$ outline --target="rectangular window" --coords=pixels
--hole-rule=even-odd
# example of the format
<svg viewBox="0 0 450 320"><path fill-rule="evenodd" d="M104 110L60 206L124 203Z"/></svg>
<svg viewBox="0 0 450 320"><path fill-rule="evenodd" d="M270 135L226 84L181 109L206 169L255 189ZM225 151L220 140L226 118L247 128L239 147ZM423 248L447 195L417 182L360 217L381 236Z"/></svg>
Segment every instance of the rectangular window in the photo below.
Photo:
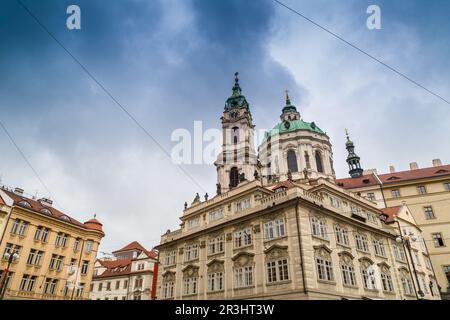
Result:
<svg viewBox="0 0 450 320"><path fill-rule="evenodd" d="M393 189L395 190L391 190L392 197L395 198L399 198L401 197L400 190L398 189Z"/></svg>
<svg viewBox="0 0 450 320"><path fill-rule="evenodd" d="M174 282L172 281L168 282L165 282L163 285L163 297L167 299L168 298L173 298L174 296Z"/></svg>
<svg viewBox="0 0 450 320"><path fill-rule="evenodd" d="M442 235L442 233L432 233L432 238L434 242L436 248L437 247L441 247L445 246Z"/></svg>
<svg viewBox="0 0 450 320"><path fill-rule="evenodd" d="M220 208L220 209L213 211L209 213L209 221L215 221L223 218L224 216L224 208Z"/></svg>
<svg viewBox="0 0 450 320"><path fill-rule="evenodd" d="M334 281L334 278L332 265L331 261L327 260L323 258L316 258L316 263L317 267L318 277L319 280L330 281Z"/></svg>
<svg viewBox="0 0 450 320"><path fill-rule="evenodd" d="M184 278L183 293L185 295L197 294L197 278L195 277Z"/></svg>
<svg viewBox="0 0 450 320"><path fill-rule="evenodd" d="M198 244L194 244L192 245L187 245L185 249L185 261L190 261L198 259L198 255L199 251Z"/></svg>
<svg viewBox="0 0 450 320"><path fill-rule="evenodd" d="M341 268L343 281L343 284L349 286L356 286L356 276L355 271L353 266L345 264L341 264Z"/></svg>
<svg viewBox="0 0 450 320"><path fill-rule="evenodd" d="M69 236L70 235L64 234L63 234L61 238L61 247L65 248L67 245L68 240Z"/></svg>
<svg viewBox="0 0 450 320"><path fill-rule="evenodd" d="M107 281L109 282L106 282L106 289L107 291L111 291L111 282Z"/></svg>
<svg viewBox="0 0 450 320"><path fill-rule="evenodd" d="M367 194L367 199L371 201L375 201L376 200L375 195L374 193L370 192L368 193Z"/></svg>
<svg viewBox="0 0 450 320"><path fill-rule="evenodd" d="M386 253L384 244L382 240L375 239L374 238L373 243L375 254L379 256L386 257Z"/></svg>
<svg viewBox="0 0 450 320"><path fill-rule="evenodd" d="M336 238L336 242L341 245L348 246L350 245L349 240L348 234L347 230L339 226L335 226Z"/></svg>
<svg viewBox="0 0 450 320"><path fill-rule="evenodd" d="M241 288L253 286L254 270L253 266L247 266L245 267L237 268L234 270L235 278L235 288Z"/></svg>
<svg viewBox="0 0 450 320"><path fill-rule="evenodd" d="M22 221L19 227L18 234L18 235L23 237L24 235L25 237L25 233L28 225L28 222Z"/></svg>
<svg viewBox="0 0 450 320"><path fill-rule="evenodd" d="M264 224L264 236L265 240L269 240L283 237L286 235L285 230L285 223L283 218L279 218L272 221L268 222Z"/></svg>
<svg viewBox="0 0 450 320"><path fill-rule="evenodd" d="M199 216L188 220L188 229L190 229L200 226L200 218Z"/></svg>
<svg viewBox="0 0 450 320"><path fill-rule="evenodd" d="M100 281L98 288L99 291L102 291L103 287L103 283L101 282Z"/></svg>
<svg viewBox="0 0 450 320"><path fill-rule="evenodd" d="M5 247L5 250L3 256L4 257L6 253L11 254L15 253L19 255L20 257L20 252L22 247L18 245L15 245L11 243L7 243Z"/></svg>
<svg viewBox="0 0 450 320"><path fill-rule="evenodd" d="M366 235L357 233L355 236L356 245L357 249L365 252L369 252L369 250L368 239Z"/></svg>
<svg viewBox="0 0 450 320"><path fill-rule="evenodd" d="M425 217L428 221L428 219L435 219L435 216L433 210L431 206L427 206L425 207L424 208Z"/></svg>
<svg viewBox="0 0 450 320"><path fill-rule="evenodd" d="M171 250L166 253L165 261L165 265L167 266L171 266L176 264L176 255L177 251L175 250Z"/></svg>
<svg viewBox="0 0 450 320"><path fill-rule="evenodd" d="M421 266L421 264L418 252L414 251L413 253L414 261L417 266Z"/></svg>
<svg viewBox="0 0 450 320"><path fill-rule="evenodd" d="M224 251L224 235L222 235L214 238L210 238L208 241L208 254L211 255L212 255L225 252Z"/></svg>
<svg viewBox="0 0 450 320"><path fill-rule="evenodd" d="M429 257L425 255L423 255L423 256L425 263L426 267L428 270L432 270L432 266L431 261Z"/></svg>
<svg viewBox="0 0 450 320"><path fill-rule="evenodd" d="M88 271L89 261L85 260L83 260L81 270L81 274L85 275L85 273L86 275Z"/></svg>
<svg viewBox="0 0 450 320"><path fill-rule="evenodd" d="M39 241L41 237L42 231L42 227L40 226L38 227L37 227L34 238L35 241Z"/></svg>
<svg viewBox="0 0 450 320"><path fill-rule="evenodd" d="M446 191L450 191L450 182L446 182L445 184L444 182L444 187Z"/></svg>
<svg viewBox="0 0 450 320"><path fill-rule="evenodd" d="M77 252L79 250L80 246L80 238L76 238L74 242L74 246L73 248L74 252Z"/></svg>
<svg viewBox="0 0 450 320"><path fill-rule="evenodd" d="M313 216L312 218L311 216L311 223L312 233L313 235L324 239L328 239L327 229L326 227L326 223L324 219Z"/></svg>
<svg viewBox="0 0 450 320"><path fill-rule="evenodd" d="M32 265L34 262L36 251L35 249L31 249L28 257L27 262L28 265Z"/></svg>
<svg viewBox="0 0 450 320"><path fill-rule="evenodd" d="M388 292L392 292L394 291L392 279L391 275L386 273L381 273L381 279L383 290L384 291Z"/></svg>
<svg viewBox="0 0 450 320"><path fill-rule="evenodd" d="M4 280L4 282L3 286L5 289L5 290L9 288L9 285L14 273L10 271L9 271L7 275L6 280ZM3 279L3 275L4 271L2 270L0 270L0 279Z"/></svg>
<svg viewBox="0 0 450 320"><path fill-rule="evenodd" d="M47 228L43 228L42 230L42 234L41 241L44 243L48 242L47 241L48 235L50 230Z"/></svg>
<svg viewBox="0 0 450 320"><path fill-rule="evenodd" d="M63 235L62 233L58 233L56 237L55 244L57 247L61 246L61 240Z"/></svg>
<svg viewBox="0 0 450 320"><path fill-rule="evenodd" d="M252 244L252 229L250 228L246 228L246 229L238 231L234 233L234 247L237 248L238 248L250 245Z"/></svg>
<svg viewBox="0 0 450 320"><path fill-rule="evenodd" d="M56 267L56 261L58 256L54 254L52 254L52 255L49 267L50 270L54 270Z"/></svg>
<svg viewBox="0 0 450 320"><path fill-rule="evenodd" d="M209 292L222 291L223 289L223 272L218 272L214 273L209 273L208 276L208 290Z"/></svg>
<svg viewBox="0 0 450 320"><path fill-rule="evenodd" d="M352 206L351 209L352 214L355 215L363 217L365 217L364 212L360 207L358 207Z"/></svg>
<svg viewBox="0 0 450 320"><path fill-rule="evenodd" d="M115 290L118 290L120 287L120 280L118 280L116 281Z"/></svg>
<svg viewBox="0 0 450 320"><path fill-rule="evenodd" d="M266 263L267 278L267 282L270 283L279 282L289 280L289 276L288 265L287 259L280 259L282 260L271 261Z"/></svg>
<svg viewBox="0 0 450 320"><path fill-rule="evenodd" d="M243 211L250 208L250 198L248 198L241 201L237 202L236 201L235 207L235 211L238 212Z"/></svg>
<svg viewBox="0 0 450 320"><path fill-rule="evenodd" d="M85 284L84 283L80 283L80 284L76 286L76 297L81 297L83 294Z"/></svg>
<svg viewBox="0 0 450 320"><path fill-rule="evenodd" d="M402 262L406 262L406 257L405 252L402 246L396 245L398 244L393 244L394 254L396 260Z"/></svg>
<svg viewBox="0 0 450 320"><path fill-rule="evenodd" d="M31 276L27 274L24 274L20 284L19 290L22 291L31 292L35 289L34 288L36 281L37 276Z"/></svg>
<svg viewBox="0 0 450 320"><path fill-rule="evenodd" d="M330 197L330 201L332 206L336 208L341 208L342 204L341 200L335 197L331 196Z"/></svg>
<svg viewBox="0 0 450 320"><path fill-rule="evenodd" d="M427 193L425 186L422 185L417 187L417 191L419 195L423 195Z"/></svg>
<svg viewBox="0 0 450 320"><path fill-rule="evenodd" d="M93 250L93 246L94 242L91 240L87 240L85 243L85 250L84 250L86 254L92 253L90 252Z"/></svg>
<svg viewBox="0 0 450 320"><path fill-rule="evenodd" d="M17 219L16 220L15 219L11 228L11 234L17 234L20 223L20 221L21 220Z"/></svg>

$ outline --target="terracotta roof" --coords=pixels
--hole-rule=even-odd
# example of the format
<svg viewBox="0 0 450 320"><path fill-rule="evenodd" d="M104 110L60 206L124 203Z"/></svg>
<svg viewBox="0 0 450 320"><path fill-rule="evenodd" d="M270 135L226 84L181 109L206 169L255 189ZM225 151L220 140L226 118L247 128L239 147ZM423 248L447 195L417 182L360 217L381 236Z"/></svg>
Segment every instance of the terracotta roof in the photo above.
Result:
<svg viewBox="0 0 450 320"><path fill-rule="evenodd" d="M384 183L392 183L413 180L425 178L435 177L448 175L450 178L450 165L444 165L442 166L431 167L425 168L412 170L383 174L379 175L380 180Z"/></svg>
<svg viewBox="0 0 450 320"><path fill-rule="evenodd" d="M381 209L383 213L387 215L389 217L384 221L388 223L394 221L396 216L402 207L403 206L393 206L395 207L390 207Z"/></svg>
<svg viewBox="0 0 450 320"><path fill-rule="evenodd" d="M288 188L288 189L292 187L296 186L293 182L289 180L287 180L279 182L273 186L269 187L272 191L273 190L280 188Z"/></svg>
<svg viewBox="0 0 450 320"><path fill-rule="evenodd" d="M103 232L102 226L103 226L98 220L94 218L95 219L91 219L84 223L84 224L87 228Z"/></svg>
<svg viewBox="0 0 450 320"><path fill-rule="evenodd" d="M376 178L374 174L368 174L357 178L349 178L337 179L336 182L337 185L345 189L350 189L369 186L378 185L380 184L378 180Z"/></svg>
<svg viewBox="0 0 450 320"><path fill-rule="evenodd" d="M51 214L51 216L55 218L77 226L86 229L94 229L82 223L60 211L55 208L41 204L41 202L19 195L9 190L2 189L13 201L13 205L15 205L42 214L47 215ZM30 207L23 205L24 201L28 203Z"/></svg>
<svg viewBox="0 0 450 320"><path fill-rule="evenodd" d="M6 204L0 195L0 205L5 205Z"/></svg>
<svg viewBox="0 0 450 320"><path fill-rule="evenodd" d="M127 275L131 273L131 259L111 260L102 260L98 259L97 261L104 267L107 269L102 273L102 274L94 276L93 278L99 278L112 277L123 276Z"/></svg>
<svg viewBox="0 0 450 320"><path fill-rule="evenodd" d="M145 249L139 242L135 241L134 241L129 244L118 250L112 252L115 253L113 254L118 253L130 251L134 251L145 252L148 256L152 258L156 258L157 254L156 252Z"/></svg>

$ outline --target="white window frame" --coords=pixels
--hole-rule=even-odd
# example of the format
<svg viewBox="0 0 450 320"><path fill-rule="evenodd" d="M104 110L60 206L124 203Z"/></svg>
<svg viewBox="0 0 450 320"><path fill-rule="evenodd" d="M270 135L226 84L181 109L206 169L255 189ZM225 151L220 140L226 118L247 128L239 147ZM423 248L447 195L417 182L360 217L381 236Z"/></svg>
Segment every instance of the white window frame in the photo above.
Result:
<svg viewBox="0 0 450 320"><path fill-rule="evenodd" d="M252 244L253 236L252 232L252 228L246 228L241 230L234 232L234 248L240 248L248 246Z"/></svg>

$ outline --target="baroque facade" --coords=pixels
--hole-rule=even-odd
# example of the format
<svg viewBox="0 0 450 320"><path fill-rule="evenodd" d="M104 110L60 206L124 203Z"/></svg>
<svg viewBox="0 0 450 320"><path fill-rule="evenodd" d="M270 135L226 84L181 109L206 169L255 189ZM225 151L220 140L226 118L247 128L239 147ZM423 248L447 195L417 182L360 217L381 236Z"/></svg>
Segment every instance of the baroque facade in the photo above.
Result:
<svg viewBox="0 0 450 320"><path fill-rule="evenodd" d="M384 212L373 202L336 184L332 156L332 147L328 136L313 122L304 121L287 94L280 122L267 133L256 158L252 143L253 129L249 105L242 92L236 75L232 96L226 102L222 120L224 135L223 150L216 163L218 176L216 197L202 201L198 195L189 207L186 202L179 230L165 232L158 247L160 257L160 268L158 274L158 299L415 299L419 297L408 260L404 259L406 251L397 222L400 216L390 212ZM440 299L436 290L426 294L427 299ZM357 176L360 168L354 157L354 171ZM408 225L415 226L415 221L405 220Z"/></svg>
<svg viewBox="0 0 450 320"><path fill-rule="evenodd" d="M25 196L23 190L19 188L12 190L2 187L0 191L0 201L3 205L1 210L8 210L0 240L0 265L1 271L0 292L4 299L42 299L51 300L74 299L87 299L96 257L97 250L101 240L105 235L102 229L102 224L95 218L82 223L60 211L52 206L52 201L48 199L35 199ZM14 258L9 261L10 256Z"/></svg>

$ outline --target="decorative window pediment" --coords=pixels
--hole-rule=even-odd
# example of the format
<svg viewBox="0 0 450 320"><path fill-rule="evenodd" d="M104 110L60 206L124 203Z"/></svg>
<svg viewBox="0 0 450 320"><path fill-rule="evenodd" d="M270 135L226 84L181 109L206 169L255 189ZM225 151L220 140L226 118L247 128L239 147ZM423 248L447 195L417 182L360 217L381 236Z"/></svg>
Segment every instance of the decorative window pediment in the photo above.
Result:
<svg viewBox="0 0 450 320"><path fill-rule="evenodd" d="M163 278L163 281L166 282L175 281L175 272L171 271L167 271L162 274Z"/></svg>
<svg viewBox="0 0 450 320"><path fill-rule="evenodd" d="M375 264L374 263L370 258L366 257L362 257L357 260L362 264L371 265Z"/></svg>
<svg viewBox="0 0 450 320"><path fill-rule="evenodd" d="M379 262L381 263L377 263L377 264L382 272L389 272L390 267L387 263L383 262Z"/></svg>
<svg viewBox="0 0 450 320"><path fill-rule="evenodd" d="M264 250L264 252L266 255L266 260L276 260L282 258L287 258L289 255L287 250L288 248L287 246L277 245L279 244L275 244Z"/></svg>
<svg viewBox="0 0 450 320"><path fill-rule="evenodd" d="M224 260L214 259L207 263L208 270L209 274L211 272L223 272L224 270Z"/></svg>
<svg viewBox="0 0 450 320"><path fill-rule="evenodd" d="M191 265L187 265L186 267L182 269L182 270L184 277L198 277L198 273L199 267L197 266Z"/></svg>
<svg viewBox="0 0 450 320"><path fill-rule="evenodd" d="M232 257L232 261L233 261L235 265L240 267L245 266L252 264L253 264L254 256L255 255L254 253L244 252L240 252L238 253Z"/></svg>
<svg viewBox="0 0 450 320"><path fill-rule="evenodd" d="M324 254L326 253L327 255L331 254L332 250L325 245L323 244L319 245L317 245L313 246L313 247L316 252L316 254L324 253Z"/></svg>
<svg viewBox="0 0 450 320"><path fill-rule="evenodd" d="M346 262L349 262L353 260L354 258L354 257L350 252L346 251L342 251L338 253L338 256L343 260Z"/></svg>
<svg viewBox="0 0 450 320"><path fill-rule="evenodd" d="M396 180L400 179L400 178L396 176L392 176L390 177L386 180L393 181L391 180Z"/></svg>

